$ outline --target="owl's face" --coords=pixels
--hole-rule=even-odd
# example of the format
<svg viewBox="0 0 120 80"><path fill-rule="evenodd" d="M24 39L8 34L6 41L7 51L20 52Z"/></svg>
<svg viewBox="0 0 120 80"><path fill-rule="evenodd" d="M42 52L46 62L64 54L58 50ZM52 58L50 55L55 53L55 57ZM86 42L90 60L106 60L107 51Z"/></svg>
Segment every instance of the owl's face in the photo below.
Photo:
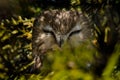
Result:
<svg viewBox="0 0 120 80"><path fill-rule="evenodd" d="M36 20L33 32L33 40L37 45L37 43L41 43L43 40L44 44L47 43L48 43L47 45L51 44L52 43L57 44L60 48L64 43L66 41L68 42L73 41L75 42L72 42L73 44L85 40L88 35L90 31L88 28L92 27L88 25L90 25L89 21L82 13L75 11L63 11L55 10L51 11L46 11L42 13L41 12L40 18L39 16L37 20ZM48 42L51 40L51 41L49 44ZM44 41L48 40L47 41L47 42ZM51 39L52 37L52 41Z"/></svg>
<svg viewBox="0 0 120 80"><path fill-rule="evenodd" d="M41 14L36 20L34 24L33 31L33 42L32 40L33 46L33 54L39 56L37 55L41 55L47 52L47 51L52 49L54 45L56 45L61 48L64 43L64 42L68 42L66 43L73 45L71 46L76 46L80 44L82 40L83 41L87 39L86 38L90 37L91 33L90 30L91 32L90 28L91 30L91 24L88 18L80 12L78 11L72 11L57 10L53 10L49 11L45 11L41 13Z"/></svg>

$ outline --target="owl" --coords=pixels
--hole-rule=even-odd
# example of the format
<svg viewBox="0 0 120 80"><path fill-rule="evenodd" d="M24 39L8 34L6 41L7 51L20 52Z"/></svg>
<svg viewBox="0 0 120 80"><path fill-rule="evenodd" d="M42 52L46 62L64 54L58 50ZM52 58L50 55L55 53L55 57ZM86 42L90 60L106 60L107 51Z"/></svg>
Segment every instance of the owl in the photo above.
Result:
<svg viewBox="0 0 120 80"><path fill-rule="evenodd" d="M91 23L88 17L81 12L82 11L72 10L67 11L65 10L47 10L42 12L41 13L36 19L34 23L33 29L32 48L33 55L34 59L34 63L33 70L36 70L40 68L42 64L43 57L47 52L47 51L51 50L52 51L55 45L61 48L66 41L68 45L69 43L72 47L76 47L80 45L80 43L88 39L91 35L92 24Z"/></svg>

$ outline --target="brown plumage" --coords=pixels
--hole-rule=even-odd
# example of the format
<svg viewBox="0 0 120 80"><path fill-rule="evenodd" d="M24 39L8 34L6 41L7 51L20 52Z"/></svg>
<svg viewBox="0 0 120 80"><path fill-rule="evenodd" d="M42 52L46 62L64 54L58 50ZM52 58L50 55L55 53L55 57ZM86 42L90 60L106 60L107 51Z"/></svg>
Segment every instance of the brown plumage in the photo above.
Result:
<svg viewBox="0 0 120 80"><path fill-rule="evenodd" d="M89 17L84 16L82 12L74 10L67 11L63 10L46 10L48 11L43 11L37 18L34 23L33 32L33 38L32 42L33 46L32 46L33 48L34 62L34 69L39 69L41 66L41 59L44 54L49 50L53 50L52 49L54 45L58 45L58 47L62 47L62 46L64 43L66 41L73 46L79 45L80 42L85 40L89 37L91 36L91 28L93 27L91 23L88 18Z"/></svg>

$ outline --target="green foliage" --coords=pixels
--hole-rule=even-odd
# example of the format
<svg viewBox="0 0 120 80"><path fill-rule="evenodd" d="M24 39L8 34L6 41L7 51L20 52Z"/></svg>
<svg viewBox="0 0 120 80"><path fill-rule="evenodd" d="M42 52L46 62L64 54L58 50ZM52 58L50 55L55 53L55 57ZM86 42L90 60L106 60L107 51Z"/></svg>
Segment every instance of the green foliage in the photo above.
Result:
<svg viewBox="0 0 120 80"><path fill-rule="evenodd" d="M93 56L94 50L91 46L87 45L89 44L83 43L85 44L81 44L81 46L77 48L73 49L70 49L72 48L68 45L64 45L62 48L62 51L58 49L57 49L53 52L51 53L50 51L48 54L45 61L44 61L43 67L42 66L42 71L45 71L41 73L45 74L43 73L47 72L45 70L45 67L47 71L50 71L45 78L42 79L45 80L93 80L93 78L92 73L88 70L90 70L90 66L93 59L92 54ZM49 66L49 70L47 69ZM44 65L46 65L48 66L44 66Z"/></svg>
<svg viewBox="0 0 120 80"><path fill-rule="evenodd" d="M117 67L118 59L120 55L119 51L120 53L119 46L117 44L116 48L116 52L115 50L114 54L112 54L112 55L109 59L108 64L107 62L107 67L105 69L103 73L103 79L105 80L109 80L107 79L112 80L119 80L120 78L119 76L116 75L118 75L120 71L118 69L116 74L113 72L116 70L113 70ZM110 77L111 76L113 77ZM115 78L115 76L116 76L116 77Z"/></svg>
<svg viewBox="0 0 120 80"><path fill-rule="evenodd" d="M23 17L19 16L18 19L11 18L11 20L9 20L7 19L2 21L0 25L0 72L2 77L0 78L4 78L8 77L11 78L21 74L22 73L23 73L30 64L30 62L32 58L31 53L31 49L32 49L31 47L32 29L34 18L28 19L27 18L23 19L21 18Z"/></svg>

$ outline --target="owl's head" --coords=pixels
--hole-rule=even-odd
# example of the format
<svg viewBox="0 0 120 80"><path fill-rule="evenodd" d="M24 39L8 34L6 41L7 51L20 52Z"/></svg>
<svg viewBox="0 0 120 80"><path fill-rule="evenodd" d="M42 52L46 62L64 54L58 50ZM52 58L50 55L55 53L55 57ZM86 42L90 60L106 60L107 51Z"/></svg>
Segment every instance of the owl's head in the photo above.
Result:
<svg viewBox="0 0 120 80"><path fill-rule="evenodd" d="M37 19L36 18L33 37L38 34L41 34L38 36L43 36L43 38L50 36L50 37L54 38L54 40L56 43L57 44L61 47L64 42L67 41L71 41L72 44L77 44L81 41L85 40L86 38L90 37L91 33L90 30L91 32L90 28L91 30L91 24L88 18L89 17L84 16L82 12L73 10L68 11L62 10L50 10L46 11L43 11Z"/></svg>
<svg viewBox="0 0 120 80"><path fill-rule="evenodd" d="M38 69L39 69L43 60L43 55L49 51L47 50L54 50L54 45L57 45L61 50L62 45L67 42L69 45L75 48L75 47L80 45L81 41L83 42L84 41L88 39L91 35L91 30L93 26L92 25L88 18L82 13L78 11L72 10L68 11L62 10L46 10L48 11L43 11L37 18L34 23L33 31L32 42L32 50L34 58L34 62L33 70Z"/></svg>

